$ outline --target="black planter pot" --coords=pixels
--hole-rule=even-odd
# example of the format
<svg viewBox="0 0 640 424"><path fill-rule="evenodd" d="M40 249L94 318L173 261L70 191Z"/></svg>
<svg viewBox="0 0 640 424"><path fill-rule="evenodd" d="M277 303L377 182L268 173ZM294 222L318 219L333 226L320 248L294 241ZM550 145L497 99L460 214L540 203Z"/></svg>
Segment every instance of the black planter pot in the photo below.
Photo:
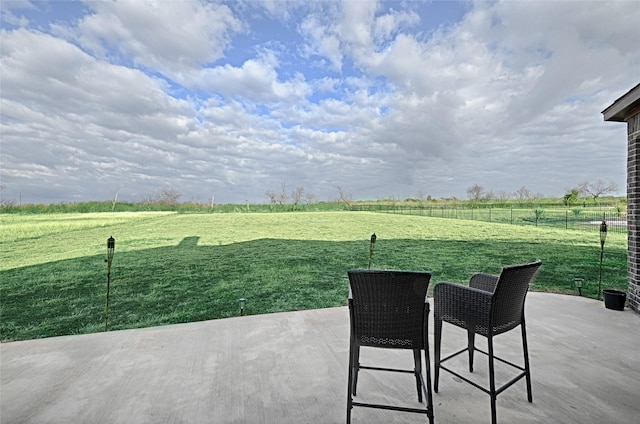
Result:
<svg viewBox="0 0 640 424"><path fill-rule="evenodd" d="M618 290L610 289L604 289L603 294L605 306L608 309L623 311L626 300L626 293Z"/></svg>

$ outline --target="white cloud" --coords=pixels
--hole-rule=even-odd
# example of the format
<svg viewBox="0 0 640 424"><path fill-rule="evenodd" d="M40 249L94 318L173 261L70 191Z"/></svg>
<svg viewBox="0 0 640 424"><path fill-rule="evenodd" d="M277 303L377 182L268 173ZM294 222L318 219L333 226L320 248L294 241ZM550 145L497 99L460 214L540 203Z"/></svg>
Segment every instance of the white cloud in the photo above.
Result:
<svg viewBox="0 0 640 424"><path fill-rule="evenodd" d="M2 180L12 193L24 192L24 199L51 201L110 198L116 190L124 200L170 185L184 193L184 199L216 197L219 202L265 201L265 190L301 186L324 201L335 197L337 184L358 198L415 196L419 191L436 196L465 196L466 187L478 183L489 189L513 191L524 185L537 192L555 195L583 180L612 179L624 188L625 163L624 126L603 123L600 111L639 81L640 53L628 40L640 38L637 24L640 12L634 2L581 3L571 2L471 2L467 13L426 27L431 3L402 2L86 2L88 10L67 16L49 15L45 8L3 8L1 79Z"/></svg>
<svg viewBox="0 0 640 424"><path fill-rule="evenodd" d="M123 61L131 60L135 65L159 71L177 79L182 72L191 70L196 67L214 62L223 57L230 42L232 34L241 30L242 25L225 4L203 3L191 1L177 2L162 2L147 0L118 2L87 2L87 4L95 12L83 18L77 25L77 39L80 44L103 57L109 58L115 55L121 56Z"/></svg>
<svg viewBox="0 0 640 424"><path fill-rule="evenodd" d="M14 14L14 11L19 14L22 10L34 10L35 6L29 0L8 0L3 2L0 11L0 22L4 22L17 27L25 27L29 25L29 20L24 16Z"/></svg>
<svg viewBox="0 0 640 424"><path fill-rule="evenodd" d="M140 71L99 61L88 55L72 44L46 34L31 32L22 29L11 32L3 32L3 59L4 69L2 77L4 85L3 90L7 98L19 99L23 103L36 110L45 111L49 114L87 114L94 113L104 118L113 114L120 115L119 119L158 114L177 106L179 102L167 95L164 81L153 78Z"/></svg>
<svg viewBox="0 0 640 424"><path fill-rule="evenodd" d="M341 47L341 42L338 36L318 20L318 16L310 15L300 24L300 32L310 41L303 47L308 55L317 55L325 58L329 61L331 69L337 71L341 71L344 57Z"/></svg>
<svg viewBox="0 0 640 424"><path fill-rule="evenodd" d="M382 43L390 39L403 27L414 27L418 25L420 20L419 15L411 10L407 12L391 10L390 13L379 16L375 19L375 24L373 32L377 43Z"/></svg>
<svg viewBox="0 0 640 424"><path fill-rule="evenodd" d="M291 101L303 99L311 93L311 89L304 80L304 76L298 73L292 78L286 81L279 81L277 70L269 64L259 60L248 60L240 67L235 67L228 65L204 69L197 75L196 80L193 84L198 88L230 98L236 96L253 101L268 103L280 101Z"/></svg>

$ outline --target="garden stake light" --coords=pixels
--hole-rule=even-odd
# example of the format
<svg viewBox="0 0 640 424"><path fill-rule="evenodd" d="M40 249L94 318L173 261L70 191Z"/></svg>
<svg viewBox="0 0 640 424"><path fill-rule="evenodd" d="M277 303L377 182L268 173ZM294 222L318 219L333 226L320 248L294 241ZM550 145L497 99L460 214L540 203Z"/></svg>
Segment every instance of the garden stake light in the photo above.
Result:
<svg viewBox="0 0 640 424"><path fill-rule="evenodd" d="M573 281L575 286L578 290L579 291L579 295L582 296L582 291L584 278L574 278Z"/></svg>
<svg viewBox="0 0 640 424"><path fill-rule="evenodd" d="M371 266L372 258L374 250L374 246L377 238L375 233L371 234L370 243L369 262L368 267L370 270Z"/></svg>
<svg viewBox="0 0 640 424"><path fill-rule="evenodd" d="M115 239L111 236L107 241L107 259L105 260L107 263L107 292L106 296L105 317L105 331L108 331L108 317L109 303L110 281L110 272L115 250Z"/></svg>
<svg viewBox="0 0 640 424"><path fill-rule="evenodd" d="M241 298L237 300L240 306L240 316L244 316L245 314L245 306L247 299L245 298Z"/></svg>
<svg viewBox="0 0 640 424"><path fill-rule="evenodd" d="M600 226L600 240L601 246L600 259L599 276L598 299L601 299L602 273L603 255L604 247L607 235L607 225L604 216L602 222Z"/></svg>

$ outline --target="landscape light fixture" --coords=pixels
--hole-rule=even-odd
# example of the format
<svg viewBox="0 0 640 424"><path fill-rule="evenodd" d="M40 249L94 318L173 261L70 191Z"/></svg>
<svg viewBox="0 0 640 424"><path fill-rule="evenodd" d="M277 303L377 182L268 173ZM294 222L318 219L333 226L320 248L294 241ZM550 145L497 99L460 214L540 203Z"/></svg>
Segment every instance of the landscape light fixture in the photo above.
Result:
<svg viewBox="0 0 640 424"><path fill-rule="evenodd" d="M584 279L582 278L574 278L573 281L575 286L578 290L579 291L579 295L582 296L582 291Z"/></svg>
<svg viewBox="0 0 640 424"><path fill-rule="evenodd" d="M108 321L109 303L110 281L110 272L113 260L115 249L115 240L112 236L107 239L107 259L105 260L107 263L107 289L105 311L105 331L108 331Z"/></svg>
<svg viewBox="0 0 640 424"><path fill-rule="evenodd" d="M240 308L240 316L244 316L245 314L245 306L247 299L245 298L239 298L238 301Z"/></svg>
<svg viewBox="0 0 640 424"><path fill-rule="evenodd" d="M600 259L599 276L598 299L602 298L601 297L602 275L603 253L607 235L607 225L603 215L602 222L600 226L600 240L601 246Z"/></svg>
<svg viewBox="0 0 640 424"><path fill-rule="evenodd" d="M375 244L377 237L375 233L374 232L371 236L370 241L369 261L368 267L369 269L371 268L371 264L374 251Z"/></svg>

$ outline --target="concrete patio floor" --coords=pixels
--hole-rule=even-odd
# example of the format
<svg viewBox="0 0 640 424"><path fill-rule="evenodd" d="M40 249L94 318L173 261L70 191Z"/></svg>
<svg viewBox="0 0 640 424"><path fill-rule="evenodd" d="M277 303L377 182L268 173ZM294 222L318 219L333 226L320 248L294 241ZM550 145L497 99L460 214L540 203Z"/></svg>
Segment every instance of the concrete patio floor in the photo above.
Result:
<svg viewBox="0 0 640 424"><path fill-rule="evenodd" d="M5 343L0 346L0 422L4 424L33 423L345 423L349 323L347 307L225 319L143 329ZM498 419L499 423L637 423L640 418L640 317L627 309L623 312L606 310L601 302L578 297L533 292L528 295L526 309L533 383L533 403L527 403L525 384L521 380L498 397ZM441 375L440 393L434 395L435 423L490 423L489 396L446 373ZM372 401L397 402L416 406L415 382L410 375L361 371L358 398ZM354 408L352 423L415 423L426 418L409 413ZM386 366L412 366L411 352L362 349L361 362ZM519 330L496 337L496 354L521 361ZM463 331L445 324L443 335L443 354L464 346L466 337ZM486 359L478 354L474 378L486 382ZM485 346L484 338L480 337L477 344ZM507 374L498 373L499 378L508 379Z"/></svg>

